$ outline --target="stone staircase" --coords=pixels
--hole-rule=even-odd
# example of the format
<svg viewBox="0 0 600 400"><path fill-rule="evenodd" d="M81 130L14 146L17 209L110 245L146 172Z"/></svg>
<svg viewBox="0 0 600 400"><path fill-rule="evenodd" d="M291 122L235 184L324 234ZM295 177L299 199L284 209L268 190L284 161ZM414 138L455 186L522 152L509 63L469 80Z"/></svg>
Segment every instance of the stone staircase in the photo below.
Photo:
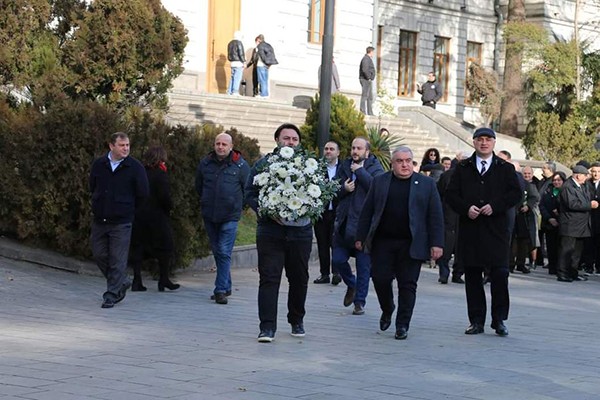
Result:
<svg viewBox="0 0 600 400"><path fill-rule="evenodd" d="M166 119L173 124L191 125L211 123L221 125L226 129L233 127L245 135L257 139L262 153L270 152L274 146L273 133L278 126L285 122L290 122L300 126L304 123L306 110L283 103L267 99L267 100L241 96L230 96L218 94L201 94L179 91L174 91L169 94L170 102L170 108ZM402 138L402 144L410 147L413 151L415 160L420 161L426 149L436 146L442 155L453 157L456 151L443 143L439 143L437 138L411 122L406 118L374 117L370 116L366 118L367 126L378 126L387 128L392 134Z"/></svg>

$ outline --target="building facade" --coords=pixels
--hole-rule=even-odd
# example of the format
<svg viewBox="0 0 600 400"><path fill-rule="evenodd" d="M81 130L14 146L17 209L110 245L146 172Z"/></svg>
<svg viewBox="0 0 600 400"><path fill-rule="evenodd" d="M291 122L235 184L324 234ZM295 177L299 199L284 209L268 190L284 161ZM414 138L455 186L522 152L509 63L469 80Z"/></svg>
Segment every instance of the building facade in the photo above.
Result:
<svg viewBox="0 0 600 400"><path fill-rule="evenodd" d="M375 46L379 88L383 89L396 106L420 105L420 98L415 84L424 82L428 72L434 71L444 93L437 110L478 125L483 122L477 107L470 99L465 84L469 63L476 62L489 70L496 70L501 79L503 68L503 47L502 28L506 18L508 0L336 0L334 16L334 57L340 77L342 92L354 98L359 96L358 66L367 46ZM318 89L317 71L321 62L321 38L326 0L163 0L164 7L181 18L187 29L190 41L186 49L185 72L175 82L175 90L205 93L225 93L230 72L226 54L227 44L233 37L235 31L241 30L248 60L254 46L254 38L261 33L274 48L279 64L270 68L270 90L272 99L293 104L299 97L312 97ZM575 0L526 0L528 20L541 24L557 36L567 40L574 36ZM590 49L597 49L600 42L598 35L599 6L595 0L578 0L581 4L579 15L580 37L590 43ZM245 94L251 94L251 73L249 69L244 72Z"/></svg>

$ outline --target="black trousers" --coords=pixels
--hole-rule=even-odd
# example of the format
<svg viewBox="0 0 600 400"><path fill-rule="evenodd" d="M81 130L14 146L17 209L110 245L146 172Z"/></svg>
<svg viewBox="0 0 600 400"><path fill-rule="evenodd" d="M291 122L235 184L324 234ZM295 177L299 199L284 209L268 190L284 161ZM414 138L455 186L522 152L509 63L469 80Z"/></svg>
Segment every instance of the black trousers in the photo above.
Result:
<svg viewBox="0 0 600 400"><path fill-rule="evenodd" d="M284 267L289 286L288 297L288 312L287 319L290 324L302 323L305 313L305 305L308 283L308 263L312 246L312 240L289 240L285 238L265 237L257 237L258 268L259 274L258 309L261 330L271 329L276 332L277 325L278 296Z"/></svg>
<svg viewBox="0 0 600 400"><path fill-rule="evenodd" d="M557 274L560 242L560 238L559 234L558 229L553 229L551 230L545 230L546 245L546 249L548 260L548 274Z"/></svg>
<svg viewBox="0 0 600 400"><path fill-rule="evenodd" d="M584 244L585 238L579 238L568 236L560 236L560 247L558 259L558 263L557 276L565 278L575 278L578 274L578 268Z"/></svg>
<svg viewBox="0 0 600 400"><path fill-rule="evenodd" d="M320 274L324 276L329 276L330 272L338 272L331 270L331 252L333 240L333 235L335 215L335 210L326 210L323 214L321 219L315 222L314 227L315 236L317 241L319 262L320 266Z"/></svg>
<svg viewBox="0 0 600 400"><path fill-rule="evenodd" d="M465 266L465 285L469 322L485 325L487 311L485 290L483 282L483 274L486 267L480 266ZM507 266L492 266L489 270L489 276L491 288L491 315L493 321L502 321L508 319L509 307L509 301L508 280L509 272Z"/></svg>
<svg viewBox="0 0 600 400"><path fill-rule="evenodd" d="M396 316L396 329L404 328L408 330L416 300L416 292L422 261L410 258L410 240L398 240L382 239L378 237L374 242L371 254L372 268L372 278L382 313L392 314L395 308L392 281L396 278L398 289L398 310Z"/></svg>

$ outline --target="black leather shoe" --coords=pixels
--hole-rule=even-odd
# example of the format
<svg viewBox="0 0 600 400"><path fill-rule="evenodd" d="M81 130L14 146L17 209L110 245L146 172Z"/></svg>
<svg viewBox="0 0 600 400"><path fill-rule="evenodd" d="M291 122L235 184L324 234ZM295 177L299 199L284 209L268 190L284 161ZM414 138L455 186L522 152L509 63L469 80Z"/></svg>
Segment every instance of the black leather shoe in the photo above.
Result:
<svg viewBox="0 0 600 400"><path fill-rule="evenodd" d="M507 328L504 324L503 321L493 321L491 325L491 328L495 330L496 334L500 336L508 336L509 333Z"/></svg>
<svg viewBox="0 0 600 400"><path fill-rule="evenodd" d="M385 331L389 328L391 324L391 320L392 314L382 313L380 320L380 329L381 331Z"/></svg>
<svg viewBox="0 0 600 400"><path fill-rule="evenodd" d="M123 284L121 289L117 297L114 301L114 304L116 304L120 302L125 298L127 290L131 287L131 282L126 282L128 283Z"/></svg>
<svg viewBox="0 0 600 400"><path fill-rule="evenodd" d="M343 305L346 307L350 306L354 301L356 290L354 287L348 287L345 295L343 301Z"/></svg>
<svg viewBox="0 0 600 400"><path fill-rule="evenodd" d="M557 281L564 282L573 282L573 279L564 276L558 275L557 277Z"/></svg>
<svg viewBox="0 0 600 400"><path fill-rule="evenodd" d="M438 282L442 284L447 284L448 282L448 278L446 277L442 278L441 276L439 279L438 277Z"/></svg>
<svg viewBox="0 0 600 400"><path fill-rule="evenodd" d="M463 279L460 277L453 277L451 281L454 283L463 284L465 283Z"/></svg>
<svg viewBox="0 0 600 400"><path fill-rule="evenodd" d="M273 341L274 339L275 333L274 331L269 329L265 329L260 332L257 339L259 343L269 343Z"/></svg>
<svg viewBox="0 0 600 400"><path fill-rule="evenodd" d="M231 297L232 292L233 291L229 290L225 292L225 296L229 297L230 295ZM215 300L215 295L213 295L215 294L211 295L210 299L213 300Z"/></svg>
<svg viewBox="0 0 600 400"><path fill-rule="evenodd" d="M484 327L482 324L474 323L473 323L465 330L465 334L470 335L472 335L484 333Z"/></svg>
<svg viewBox="0 0 600 400"><path fill-rule="evenodd" d="M395 339L398 340L405 340L407 337L407 329L403 327L397 329L395 335Z"/></svg>
<svg viewBox="0 0 600 400"><path fill-rule="evenodd" d="M527 266L523 265L518 265L517 267L516 265L516 270L522 272L523 274L527 274L531 273L531 271Z"/></svg>
<svg viewBox="0 0 600 400"><path fill-rule="evenodd" d="M113 308L115 304L115 302L111 299L104 299L102 303L101 308Z"/></svg>
<svg viewBox="0 0 600 400"><path fill-rule="evenodd" d="M588 279L587 277L579 275L580 276L578 276L574 278L573 277L573 281L587 281Z"/></svg>
<svg viewBox="0 0 600 400"><path fill-rule="evenodd" d="M322 275L313 281L313 283L318 284L323 284L330 283L330 278L329 276Z"/></svg>
<svg viewBox="0 0 600 400"><path fill-rule="evenodd" d="M227 293L218 293L214 294L214 299L217 304L228 304L228 300L226 294Z"/></svg>
<svg viewBox="0 0 600 400"><path fill-rule="evenodd" d="M331 281L331 284L335 286L337 286L340 282L341 284L342 279L340 275L338 274L333 274Z"/></svg>

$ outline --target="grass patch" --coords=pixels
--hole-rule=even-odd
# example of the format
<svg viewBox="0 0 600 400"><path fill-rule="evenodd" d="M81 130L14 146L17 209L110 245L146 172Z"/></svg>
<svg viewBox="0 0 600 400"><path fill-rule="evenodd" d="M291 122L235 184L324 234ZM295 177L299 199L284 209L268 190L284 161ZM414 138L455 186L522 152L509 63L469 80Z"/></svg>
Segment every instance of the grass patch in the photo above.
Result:
<svg viewBox="0 0 600 400"><path fill-rule="evenodd" d="M256 233L257 221L256 214L250 208L246 208L241 214L241 218L238 224L237 234L235 244L235 246L250 245L256 243Z"/></svg>

